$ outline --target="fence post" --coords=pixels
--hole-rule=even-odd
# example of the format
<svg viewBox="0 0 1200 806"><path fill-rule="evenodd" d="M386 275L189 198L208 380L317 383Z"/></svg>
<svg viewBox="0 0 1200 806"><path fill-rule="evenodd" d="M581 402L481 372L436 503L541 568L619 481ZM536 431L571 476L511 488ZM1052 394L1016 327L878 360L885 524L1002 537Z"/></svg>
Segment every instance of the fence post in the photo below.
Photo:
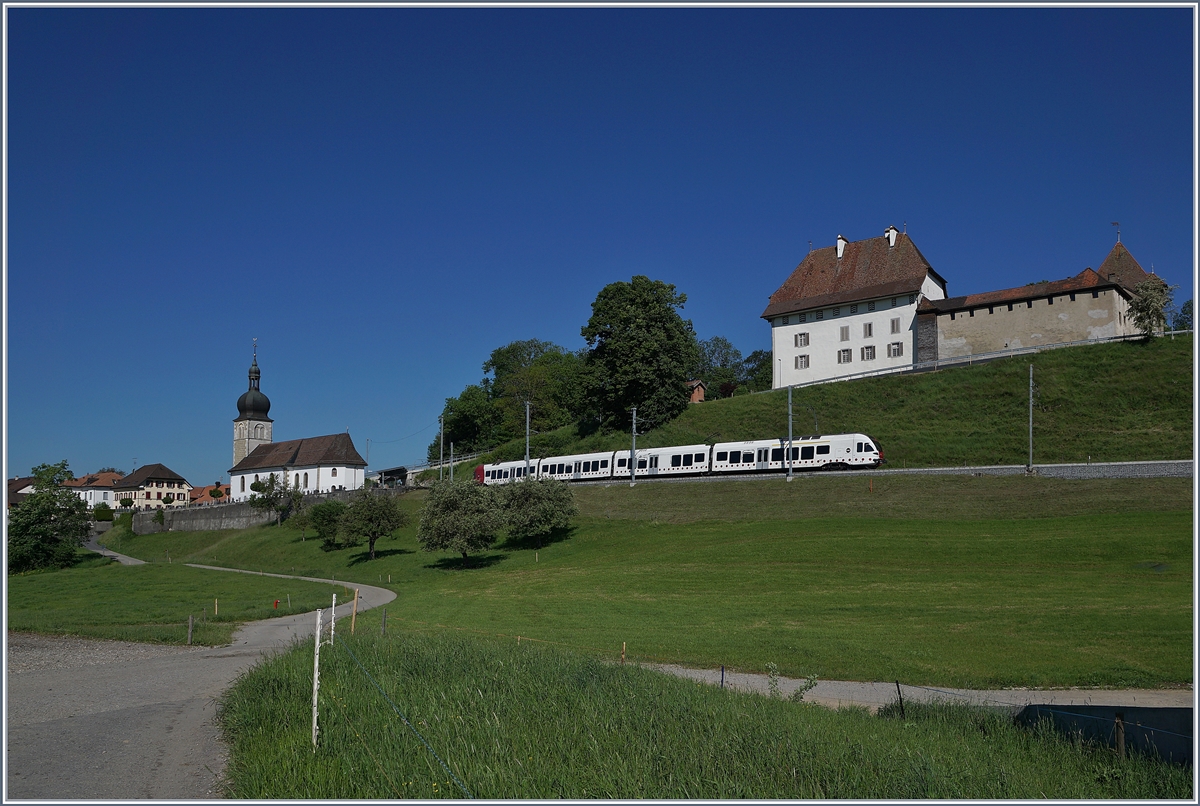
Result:
<svg viewBox="0 0 1200 806"><path fill-rule="evenodd" d="M1118 758L1122 759L1126 759L1125 736L1125 725L1123 716L1123 712L1115 712L1116 747Z"/></svg>
<svg viewBox="0 0 1200 806"><path fill-rule="evenodd" d="M216 618L218 614L218 599L214 598L214 618Z"/></svg>
<svg viewBox="0 0 1200 806"><path fill-rule="evenodd" d="M359 589L355 589L353 607L352 611L351 630L352 636L355 632L357 608L359 593Z"/></svg>
<svg viewBox="0 0 1200 806"><path fill-rule="evenodd" d="M192 645L193 626L193 622L194 616L189 614L188 622L187 645Z"/></svg>
<svg viewBox="0 0 1200 806"><path fill-rule="evenodd" d="M331 617L330 621L331 631L331 636L330 643L333 644L336 619L336 607L337 603L336 593L332 595Z"/></svg>
<svg viewBox="0 0 1200 806"><path fill-rule="evenodd" d="M901 689L899 682L895 680L899 701L900 710L902 719L906 719L905 714L903 701Z"/></svg>
<svg viewBox="0 0 1200 806"><path fill-rule="evenodd" d="M314 658L312 704L312 721L311 736L314 754L316 752L318 733L318 702L319 680L319 656L321 632L322 612L319 608L316 612L316 625L314 637Z"/></svg>
<svg viewBox="0 0 1200 806"><path fill-rule="evenodd" d="M387 612L385 607L382 612L381 627L381 635L386 635L386 628Z"/></svg>
<svg viewBox="0 0 1200 806"><path fill-rule="evenodd" d="M626 649L626 642L623 641L622 645L621 658L621 665L625 665Z"/></svg>

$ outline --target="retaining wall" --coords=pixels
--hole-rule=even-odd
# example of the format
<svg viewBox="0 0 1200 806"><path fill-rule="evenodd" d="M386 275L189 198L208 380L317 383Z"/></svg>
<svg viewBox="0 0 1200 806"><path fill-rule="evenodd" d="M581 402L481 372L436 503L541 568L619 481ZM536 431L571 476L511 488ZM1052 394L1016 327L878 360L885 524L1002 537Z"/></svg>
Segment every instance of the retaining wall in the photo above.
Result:
<svg viewBox="0 0 1200 806"><path fill-rule="evenodd" d="M133 532L140 535L168 531L198 531L243 529L271 522L275 519L274 513L254 509L244 503L237 503L171 510L163 509L164 521L162 525L154 522L155 511L150 510L135 512L133 516Z"/></svg>

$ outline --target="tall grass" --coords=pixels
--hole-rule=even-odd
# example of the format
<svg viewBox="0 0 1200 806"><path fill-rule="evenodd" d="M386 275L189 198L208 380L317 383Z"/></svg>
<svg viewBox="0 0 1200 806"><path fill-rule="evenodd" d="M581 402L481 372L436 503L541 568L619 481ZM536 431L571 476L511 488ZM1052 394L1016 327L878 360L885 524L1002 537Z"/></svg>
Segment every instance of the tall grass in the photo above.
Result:
<svg viewBox="0 0 1200 806"><path fill-rule="evenodd" d="M906 706L907 719L855 710L840 711L715 688L547 648L453 636L361 633L322 651L321 742L315 754L310 743L312 649L306 642L246 673L226 695L219 713L233 752L228 769L230 796L250 798L459 798L464 794L365 676L362 665L474 797L485 798L1189 798L1193 792L1190 771L1136 756L1120 762L1105 748L1072 745L1046 729L1027 731L1015 726L1007 713L954 706Z"/></svg>

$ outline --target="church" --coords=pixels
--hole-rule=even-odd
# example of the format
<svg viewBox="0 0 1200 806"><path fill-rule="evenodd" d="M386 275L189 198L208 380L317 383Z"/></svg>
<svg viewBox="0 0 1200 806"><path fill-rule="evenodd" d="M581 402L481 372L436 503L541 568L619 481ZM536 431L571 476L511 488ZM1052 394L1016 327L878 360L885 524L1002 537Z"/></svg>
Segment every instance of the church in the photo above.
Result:
<svg viewBox="0 0 1200 806"><path fill-rule="evenodd" d="M272 439L273 422L269 416L270 401L260 388L261 372L258 366L256 347L249 372L249 388L237 401L238 416L234 421L233 466L230 470L230 501L246 501L253 492L250 485L273 475L290 489L298 489L308 494L325 493L336 490L354 490L363 487L366 463L355 448L348 432L274 443Z"/></svg>

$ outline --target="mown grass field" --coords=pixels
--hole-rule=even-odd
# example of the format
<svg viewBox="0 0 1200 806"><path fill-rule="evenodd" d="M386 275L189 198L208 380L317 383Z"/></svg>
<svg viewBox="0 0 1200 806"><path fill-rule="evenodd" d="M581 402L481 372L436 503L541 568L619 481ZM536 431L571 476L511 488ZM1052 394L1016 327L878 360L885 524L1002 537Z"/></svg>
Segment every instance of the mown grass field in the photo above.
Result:
<svg viewBox="0 0 1200 806"><path fill-rule="evenodd" d="M193 644L213 646L228 644L236 627L243 622L311 611L330 604L332 592L343 593L341 588L315 583L189 568L179 563L151 563L139 566L123 566L94 553L81 550L79 562L74 568L8 576L8 629L16 631L74 635L92 638L156 643L185 644L189 614L194 617Z"/></svg>
<svg viewBox="0 0 1200 806"><path fill-rule="evenodd" d="M379 559L369 563L362 548L330 553L286 526L220 533L174 533L124 538L124 552L150 560L188 561L382 584L399 593L387 613L394 628L440 632L451 629L553 642L611 659L625 642L629 658L760 671L773 661L784 675L978 687L1031 686L1171 686L1192 683L1192 491L1190 479L1068 481L1035 478L899 477L877 479L818 476L785 483L779 480L576 488L581 514L572 530L542 546L504 541L464 567L457 556L421 552L413 524L376 546ZM415 516L423 500L418 492L402 499Z"/></svg>
<svg viewBox="0 0 1200 806"><path fill-rule="evenodd" d="M1179 337L1065 348L973 366L820 385L793 390L794 434L863 432L878 440L891 466L921 467L1026 463L1028 435L1028 366L1033 363L1036 387L1034 419L1034 463L1101 462L1192 458L1192 412L1193 344L1191 338ZM639 446L652 447L780 437L787 435L787 393L783 390L691 405L675 421L638 437ZM573 426L533 438L533 456L629 448L629 432L581 437ZM482 461L512 460L524 457L524 438L503 445Z"/></svg>
<svg viewBox="0 0 1200 806"><path fill-rule="evenodd" d="M312 654L306 645L268 660L238 682L222 701L221 721L231 745L229 796L252 798L475 798L761 798L816 799L992 798L996 799L1191 798L1193 790L1191 769L1133 756L1121 762L1107 747L1077 746L1043 726L1031 731L1015 727L1007 713L947 705L882 709L875 717L863 710L839 711L696 684L631 666L620 666L547 647L457 635L378 634L378 621L351 637L340 631L337 645L322 650L320 746L314 754L310 741ZM403 714L450 769L452 778L392 708Z"/></svg>

